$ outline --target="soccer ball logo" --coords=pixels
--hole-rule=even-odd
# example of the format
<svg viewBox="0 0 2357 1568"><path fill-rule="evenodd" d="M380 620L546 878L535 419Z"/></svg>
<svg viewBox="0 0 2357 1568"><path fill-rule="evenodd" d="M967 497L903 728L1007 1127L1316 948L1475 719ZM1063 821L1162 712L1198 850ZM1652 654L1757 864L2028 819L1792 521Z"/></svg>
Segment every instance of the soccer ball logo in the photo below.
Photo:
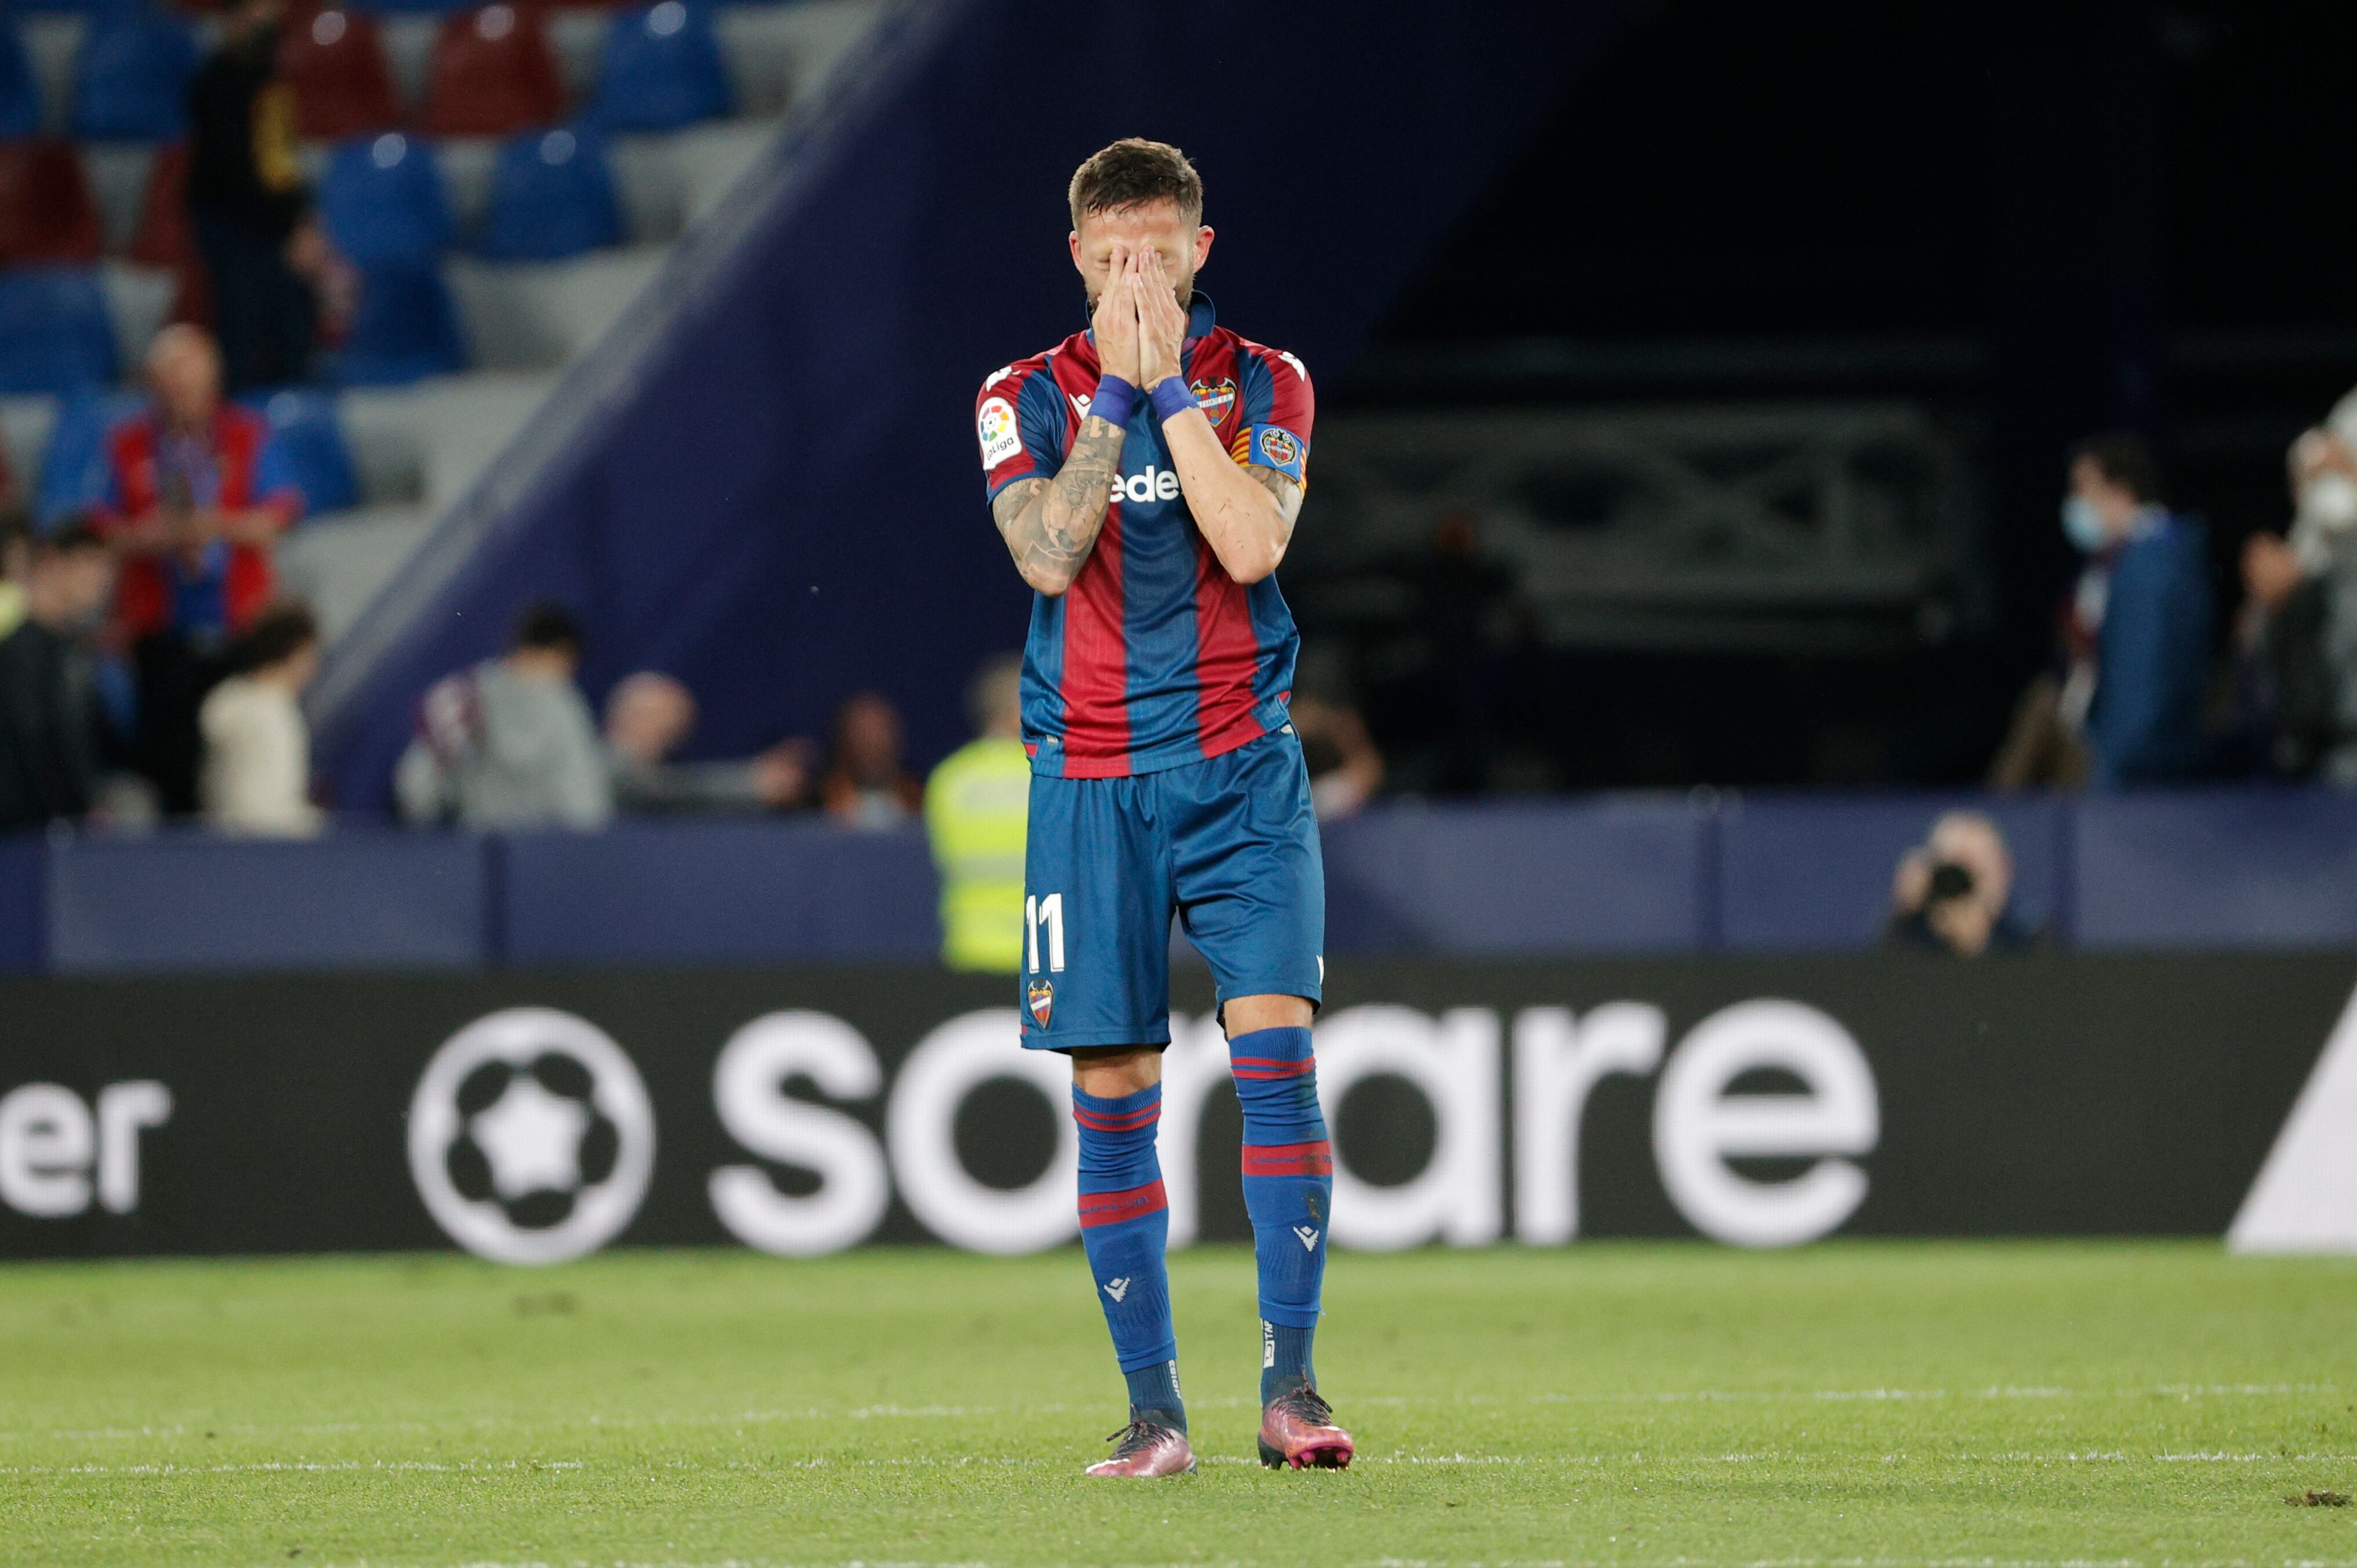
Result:
<svg viewBox="0 0 2357 1568"><path fill-rule="evenodd" d="M438 1050L418 1083L409 1115L408 1152L412 1176L430 1214L453 1239L478 1255L514 1263L553 1263L592 1252L621 1231L639 1210L651 1171L655 1127L644 1086L628 1057L609 1036L578 1016L549 1009L524 1008L490 1015L462 1029Z"/></svg>

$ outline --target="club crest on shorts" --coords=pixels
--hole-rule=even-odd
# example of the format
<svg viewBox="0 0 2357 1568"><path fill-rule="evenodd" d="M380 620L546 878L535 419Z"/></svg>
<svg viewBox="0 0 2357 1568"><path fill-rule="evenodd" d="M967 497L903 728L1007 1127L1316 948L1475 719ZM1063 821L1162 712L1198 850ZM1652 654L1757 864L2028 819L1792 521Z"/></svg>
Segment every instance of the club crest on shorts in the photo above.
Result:
<svg viewBox="0 0 2357 1568"><path fill-rule="evenodd" d="M1031 980L1028 988L1028 1004L1029 1012L1039 1026L1044 1029L1049 1026L1054 1004L1054 989L1051 982L1044 978Z"/></svg>
<svg viewBox="0 0 2357 1568"><path fill-rule="evenodd" d="M1237 387L1232 379L1222 378L1215 381L1199 379L1191 383L1189 389L1198 405L1215 426L1222 423L1234 402Z"/></svg>

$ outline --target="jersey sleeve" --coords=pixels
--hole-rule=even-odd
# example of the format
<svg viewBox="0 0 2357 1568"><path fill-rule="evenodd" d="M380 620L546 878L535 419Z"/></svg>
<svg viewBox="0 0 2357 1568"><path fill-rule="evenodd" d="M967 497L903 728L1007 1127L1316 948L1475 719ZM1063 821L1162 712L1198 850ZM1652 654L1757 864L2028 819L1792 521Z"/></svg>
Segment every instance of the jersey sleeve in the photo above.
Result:
<svg viewBox="0 0 2357 1568"><path fill-rule="evenodd" d="M1061 402L1053 378L1041 362L1034 360L1006 367L988 379L978 392L975 409L975 428L988 498L993 499L1010 483L1028 477L1050 477L1060 468L1063 455Z"/></svg>
<svg viewBox="0 0 2357 1568"><path fill-rule="evenodd" d="M1231 454L1240 464L1269 467L1306 485L1306 468L1314 418L1314 390L1304 364L1292 354L1252 345L1245 353L1242 393L1245 414L1231 445Z"/></svg>

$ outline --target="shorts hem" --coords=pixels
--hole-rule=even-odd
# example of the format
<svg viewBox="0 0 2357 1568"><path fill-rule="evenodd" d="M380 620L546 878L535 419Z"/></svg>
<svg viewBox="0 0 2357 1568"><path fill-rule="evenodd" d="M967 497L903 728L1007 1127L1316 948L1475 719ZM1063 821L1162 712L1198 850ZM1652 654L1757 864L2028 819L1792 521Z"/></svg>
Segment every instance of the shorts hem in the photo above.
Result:
<svg viewBox="0 0 2357 1568"><path fill-rule="evenodd" d="M1158 1030L1160 1038L1144 1037L1156 1032L1144 1030L1135 1031L1102 1030L1060 1034L1053 1037L1026 1030L1019 1042L1024 1049L1067 1052L1072 1049L1120 1046L1155 1049L1166 1049L1170 1042L1167 1021Z"/></svg>
<svg viewBox="0 0 2357 1568"><path fill-rule="evenodd" d="M1315 1011L1322 1010L1322 985L1316 983L1306 985L1282 980L1269 980L1215 985L1215 1007L1223 1007L1226 1003L1239 997L1260 995L1288 995L1308 1001Z"/></svg>

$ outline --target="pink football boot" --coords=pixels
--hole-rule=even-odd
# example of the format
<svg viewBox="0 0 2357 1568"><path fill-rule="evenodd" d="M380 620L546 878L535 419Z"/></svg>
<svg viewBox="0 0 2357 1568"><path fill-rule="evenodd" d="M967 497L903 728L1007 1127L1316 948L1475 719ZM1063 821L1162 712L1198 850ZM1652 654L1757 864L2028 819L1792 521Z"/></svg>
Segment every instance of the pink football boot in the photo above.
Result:
<svg viewBox="0 0 2357 1568"><path fill-rule="evenodd" d="M1107 1439L1116 1444L1111 1457L1088 1467L1086 1477L1151 1478L1189 1473L1198 1467L1186 1434L1174 1428L1139 1418Z"/></svg>
<svg viewBox="0 0 2357 1568"><path fill-rule="evenodd" d="M1331 1422L1331 1406L1312 1388L1306 1384L1277 1396L1265 1407L1259 1436L1259 1455L1265 1466L1347 1468L1355 1452L1351 1434Z"/></svg>

